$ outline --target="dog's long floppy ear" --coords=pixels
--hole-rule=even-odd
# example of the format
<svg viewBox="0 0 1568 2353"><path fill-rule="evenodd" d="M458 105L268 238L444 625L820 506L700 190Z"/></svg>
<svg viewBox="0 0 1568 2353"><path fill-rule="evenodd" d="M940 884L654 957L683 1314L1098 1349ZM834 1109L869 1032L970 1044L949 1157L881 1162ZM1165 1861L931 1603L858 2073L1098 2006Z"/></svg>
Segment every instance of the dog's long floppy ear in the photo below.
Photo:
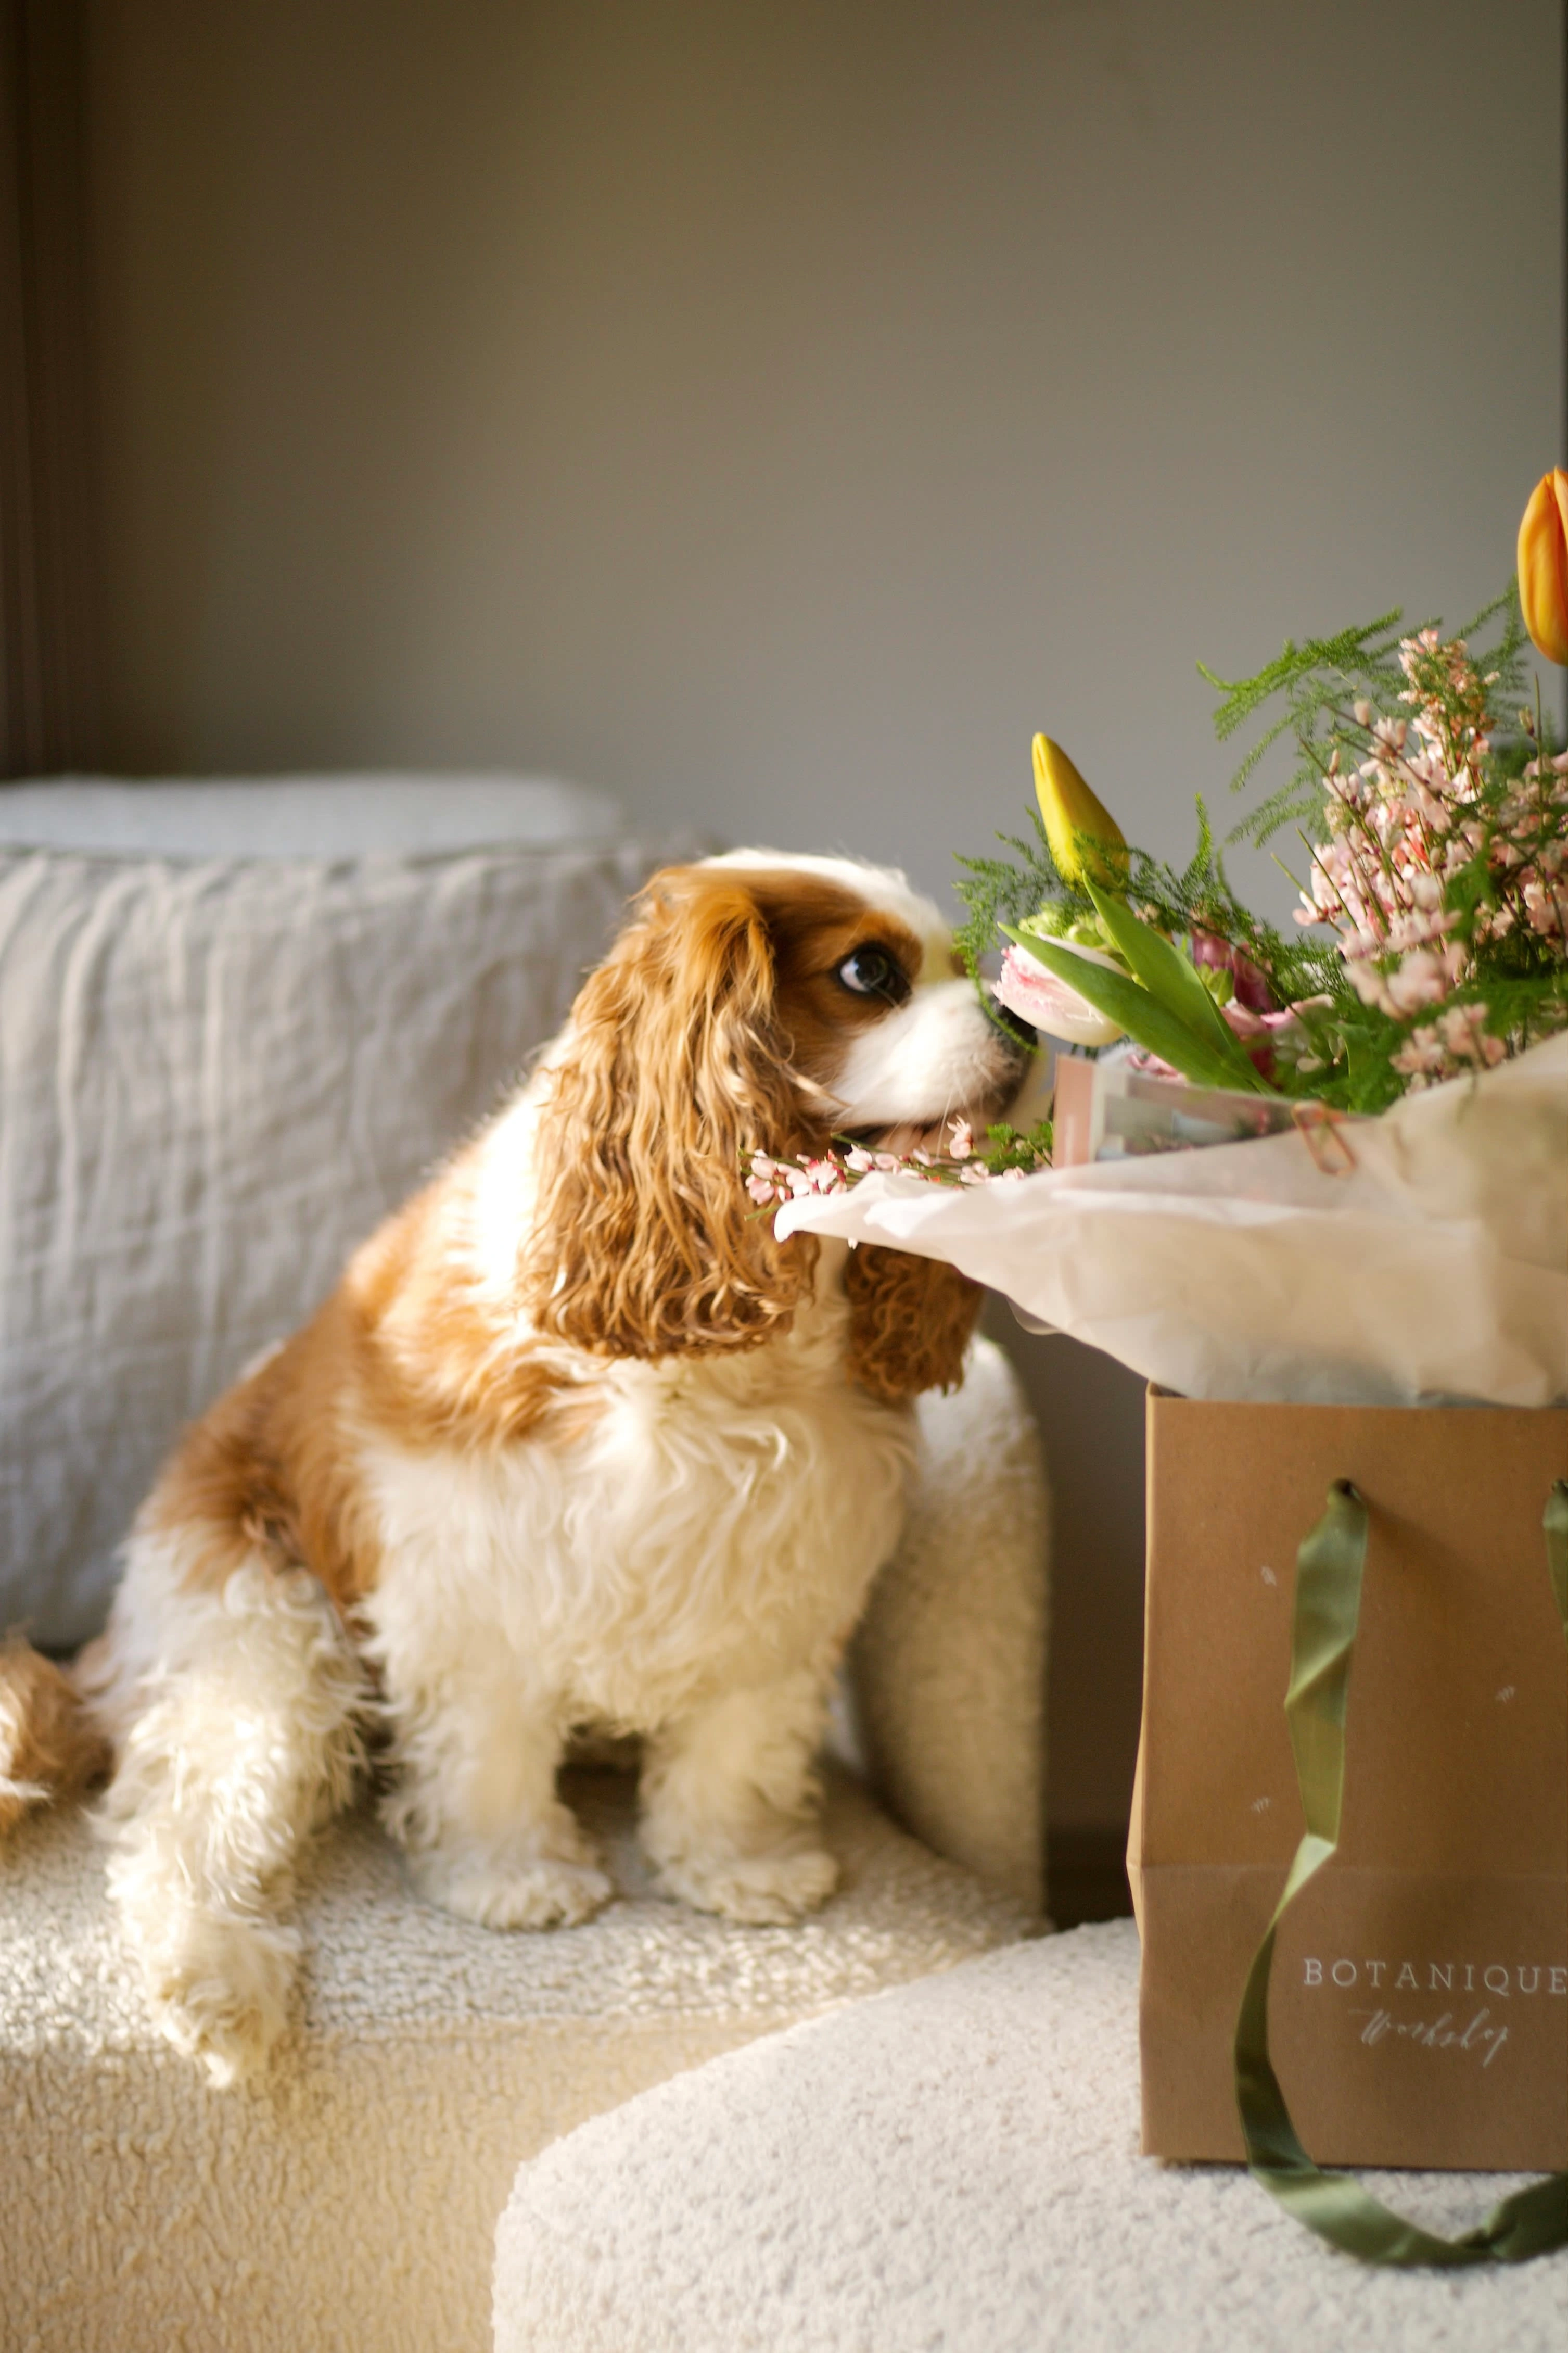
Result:
<svg viewBox="0 0 1568 2353"><path fill-rule="evenodd" d="M786 1325L811 1282L817 1245L805 1236L781 1246L746 1196L741 1155L753 1149L779 1156L799 1149L815 1125L776 1027L773 956L766 925L742 874L675 867L656 876L644 892L636 918L578 996L563 1056L549 1080L536 1147L536 1211L520 1270L521 1299L539 1329L597 1354L646 1359L752 1347Z"/></svg>
<svg viewBox="0 0 1568 2353"><path fill-rule="evenodd" d="M907 1398L931 1388L952 1388L962 1384L965 1353L984 1300L984 1288L943 1261L864 1243L848 1253L845 1282L851 1307L850 1361L851 1376L873 1395L887 1401Z"/></svg>

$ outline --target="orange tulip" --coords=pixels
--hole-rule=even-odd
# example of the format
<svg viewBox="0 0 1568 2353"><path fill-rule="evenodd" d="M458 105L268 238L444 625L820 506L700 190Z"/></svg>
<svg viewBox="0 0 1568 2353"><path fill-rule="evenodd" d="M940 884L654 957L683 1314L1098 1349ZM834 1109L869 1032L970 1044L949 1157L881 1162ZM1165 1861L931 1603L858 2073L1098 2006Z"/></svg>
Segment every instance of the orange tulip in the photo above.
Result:
<svg viewBox="0 0 1568 2353"><path fill-rule="evenodd" d="M1518 577L1522 615L1531 637L1539 650L1556 664L1568 665L1568 473L1559 467L1541 479L1523 512L1518 537Z"/></svg>

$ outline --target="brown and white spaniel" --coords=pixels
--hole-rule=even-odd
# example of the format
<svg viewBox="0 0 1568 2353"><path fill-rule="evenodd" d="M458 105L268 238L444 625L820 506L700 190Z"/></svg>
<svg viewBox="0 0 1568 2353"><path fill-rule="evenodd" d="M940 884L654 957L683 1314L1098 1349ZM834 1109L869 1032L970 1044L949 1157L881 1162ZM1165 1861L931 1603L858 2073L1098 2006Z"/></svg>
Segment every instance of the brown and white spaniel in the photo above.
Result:
<svg viewBox="0 0 1568 2353"><path fill-rule="evenodd" d="M837 1875L813 1827L813 1762L840 1647L900 1529L917 1391L958 1381L980 1294L938 1262L802 1238L781 1245L745 1194L742 1156L820 1148L833 1131L910 1139L954 1116L994 1117L1018 1088L1022 1061L958 973L942 919L897 873L841 860L748 851L658 874L525 1084L431 1184L360 1249L314 1320L254 1367L184 1436L136 1521L107 1633L79 1664L83 1736L112 1743L110 1879L163 2031L224 2084L258 2064L282 2025L300 1939L281 1915L300 1841L351 1795L370 1722L387 1735L386 1817L426 1898L476 1922L512 1929L582 1921L613 1893L555 1783L564 1744L584 1728L642 1736L641 1837L667 1892L742 1922L784 1922L822 1903Z"/></svg>

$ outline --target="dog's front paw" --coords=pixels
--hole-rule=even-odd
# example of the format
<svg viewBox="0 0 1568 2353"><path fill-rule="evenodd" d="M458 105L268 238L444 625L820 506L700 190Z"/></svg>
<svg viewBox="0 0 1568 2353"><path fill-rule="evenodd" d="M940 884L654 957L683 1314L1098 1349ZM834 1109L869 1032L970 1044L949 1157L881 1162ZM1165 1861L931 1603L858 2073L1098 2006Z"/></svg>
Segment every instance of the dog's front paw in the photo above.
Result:
<svg viewBox="0 0 1568 2353"><path fill-rule="evenodd" d="M411 1873L416 1891L426 1901L458 1916L493 1929L541 1929L580 1924L600 1909L615 1893L610 1879L590 1861L574 1862L547 1857L518 1861L437 1849L412 1859Z"/></svg>
<svg viewBox="0 0 1568 2353"><path fill-rule="evenodd" d="M201 2061L214 2087L226 2088L259 2071L287 2022L288 2000L302 1941L298 1932L274 1922L255 1922L194 1907L176 1911L152 1935L136 1935L152 2016L160 2032L184 2055Z"/></svg>
<svg viewBox="0 0 1568 2353"><path fill-rule="evenodd" d="M820 1907L837 1888L840 1872L833 1856L822 1849L807 1848L752 1855L683 1855L662 1862L658 1877L661 1888L698 1908L748 1925L786 1925Z"/></svg>

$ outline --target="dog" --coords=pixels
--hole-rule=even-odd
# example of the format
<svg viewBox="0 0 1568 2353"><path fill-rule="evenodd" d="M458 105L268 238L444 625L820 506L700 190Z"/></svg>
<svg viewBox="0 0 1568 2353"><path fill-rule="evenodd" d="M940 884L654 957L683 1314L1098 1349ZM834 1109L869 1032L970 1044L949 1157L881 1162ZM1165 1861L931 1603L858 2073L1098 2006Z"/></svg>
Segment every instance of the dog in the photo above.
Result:
<svg viewBox="0 0 1568 2353"><path fill-rule="evenodd" d="M65 1736L56 1671L10 1653L12 1788L31 1798L85 1778L108 1745L114 1768L100 1810L111 1888L162 2031L222 2085L257 2071L283 2027L301 1940L285 1916L291 1867L308 1834L352 1799L375 1727L385 1816L423 1898L488 1927L531 1930L582 1922L612 1896L612 1883L556 1788L564 1747L584 1730L640 1739L640 1836L663 1893L742 1923L790 1922L825 1901L838 1875L814 1827L814 1766L833 1673L875 1573L897 1545L913 1450L912 1397L959 1380L981 1293L939 1261L803 1237L781 1245L745 1192L744 1155L820 1151L831 1136L934 1143L952 1117L994 1118L1017 1093L1026 1053L986 1016L936 910L896 872L850 861L749 851L659 872L528 1078L485 1126L352 1257L339 1287L305 1327L254 1366L182 1439L133 1525L106 1633L77 1662L75 1740ZM19 1781L30 1673L38 1737L30 1782Z"/></svg>

